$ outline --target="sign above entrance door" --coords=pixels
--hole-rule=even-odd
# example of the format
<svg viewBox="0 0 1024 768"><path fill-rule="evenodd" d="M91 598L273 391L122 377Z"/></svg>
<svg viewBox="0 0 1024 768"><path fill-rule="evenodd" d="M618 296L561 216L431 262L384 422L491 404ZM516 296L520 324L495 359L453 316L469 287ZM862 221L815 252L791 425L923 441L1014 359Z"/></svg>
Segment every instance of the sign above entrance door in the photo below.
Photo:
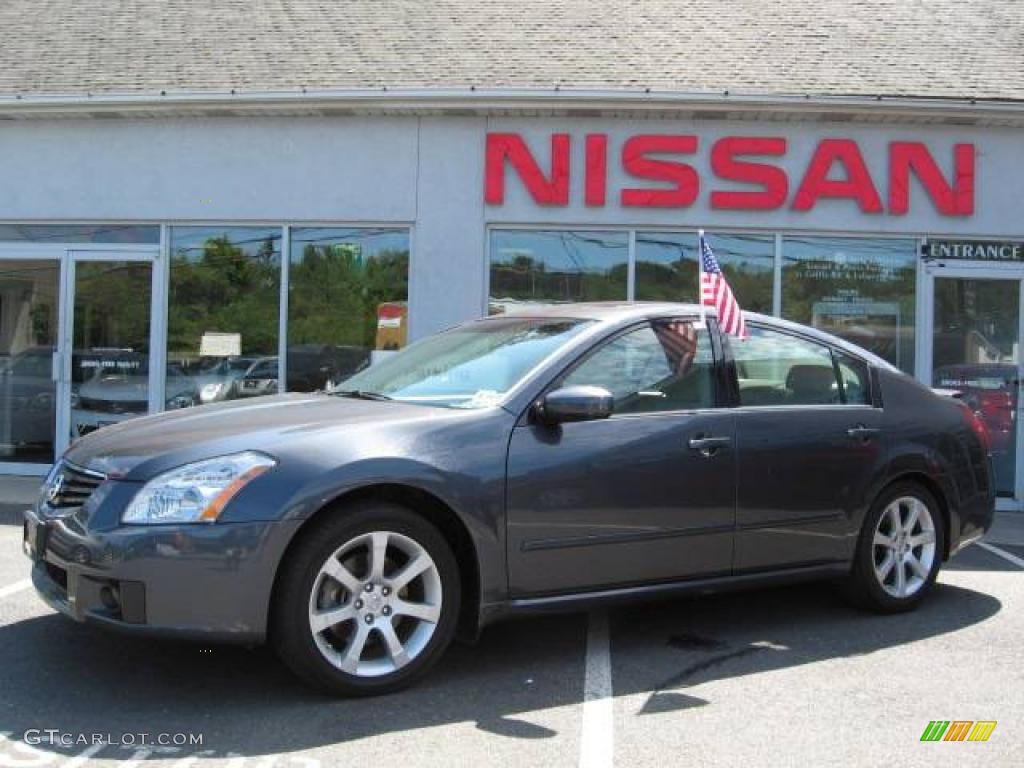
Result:
<svg viewBox="0 0 1024 768"><path fill-rule="evenodd" d="M934 259L1006 262L1015 262L1024 263L1024 242L1004 241L960 240L930 240L923 246L922 254L925 258Z"/></svg>

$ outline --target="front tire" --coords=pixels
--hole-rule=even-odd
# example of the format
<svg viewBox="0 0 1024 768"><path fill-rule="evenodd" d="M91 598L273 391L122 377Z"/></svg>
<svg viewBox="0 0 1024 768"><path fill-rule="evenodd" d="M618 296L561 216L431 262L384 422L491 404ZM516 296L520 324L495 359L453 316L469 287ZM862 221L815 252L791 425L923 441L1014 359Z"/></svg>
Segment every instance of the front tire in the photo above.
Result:
<svg viewBox="0 0 1024 768"><path fill-rule="evenodd" d="M865 520L859 539L852 570L845 586L848 597L859 606L881 613L897 613L915 609L932 588L941 565L945 534L943 520L934 496L923 486L912 482L901 482L889 487L879 496Z"/></svg>
<svg viewBox="0 0 1024 768"><path fill-rule="evenodd" d="M284 561L272 608L271 639L279 658L303 680L332 693L348 696L365 696L392 692L408 686L425 674L449 646L456 628L461 600L459 570L450 546L433 525L405 507L387 503L362 503L334 511L302 536Z"/></svg>

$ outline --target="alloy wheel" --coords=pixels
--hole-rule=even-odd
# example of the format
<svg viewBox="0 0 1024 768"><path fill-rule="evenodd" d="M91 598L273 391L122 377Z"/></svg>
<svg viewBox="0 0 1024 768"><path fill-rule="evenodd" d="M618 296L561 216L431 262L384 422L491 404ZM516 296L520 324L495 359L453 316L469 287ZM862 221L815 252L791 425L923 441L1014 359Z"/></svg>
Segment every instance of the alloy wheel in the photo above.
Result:
<svg viewBox="0 0 1024 768"><path fill-rule="evenodd" d="M932 513L927 504L912 495L895 499L887 505L878 522L873 539L872 554L875 576L883 590L892 597L903 599L915 595L927 582L936 556L936 532Z"/></svg>
<svg viewBox="0 0 1024 768"><path fill-rule="evenodd" d="M441 616L442 600L442 583L437 565L423 546L405 535L387 531L376 531L358 536L339 547L322 565L313 583L309 603L309 626L318 649L327 661L342 672L359 677L377 677L393 673L405 666L423 652L434 634Z"/></svg>

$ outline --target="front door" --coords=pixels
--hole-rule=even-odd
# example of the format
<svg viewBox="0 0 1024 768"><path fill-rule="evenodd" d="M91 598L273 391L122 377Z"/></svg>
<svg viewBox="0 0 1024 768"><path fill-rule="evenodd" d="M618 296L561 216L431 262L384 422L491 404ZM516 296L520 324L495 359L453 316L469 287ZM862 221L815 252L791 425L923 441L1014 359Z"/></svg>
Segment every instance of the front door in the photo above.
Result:
<svg viewBox="0 0 1024 768"><path fill-rule="evenodd" d="M993 269L945 268L931 272L930 294L934 329L929 365L932 386L961 391L963 401L973 409L987 426L990 437L997 495L1008 501L1022 498L1020 410L1022 318L1022 279Z"/></svg>
<svg viewBox="0 0 1024 768"><path fill-rule="evenodd" d="M601 345L552 386L590 385L604 387L615 395L615 412L609 419L552 426L524 422L513 431L508 454L508 559L511 592L518 596L614 587L728 573L731 567L735 464L732 412L718 408L715 368L708 332L689 320L646 322Z"/></svg>
<svg viewBox="0 0 1024 768"><path fill-rule="evenodd" d="M58 386L61 407L58 412L58 447L62 449L76 440L96 430L149 412L155 383L151 376L152 330L153 263L150 255L133 253L69 252L65 281L65 310L60 352L61 362Z"/></svg>

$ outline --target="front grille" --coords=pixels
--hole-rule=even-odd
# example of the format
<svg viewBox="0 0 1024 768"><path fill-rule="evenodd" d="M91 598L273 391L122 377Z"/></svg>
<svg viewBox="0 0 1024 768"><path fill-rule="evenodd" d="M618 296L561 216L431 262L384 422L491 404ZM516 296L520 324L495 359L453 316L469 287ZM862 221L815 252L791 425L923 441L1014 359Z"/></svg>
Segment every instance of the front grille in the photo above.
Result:
<svg viewBox="0 0 1024 768"><path fill-rule="evenodd" d="M47 506L53 509L67 510L81 507L104 480L105 476L99 473L83 469L62 460L58 465L43 489L43 499Z"/></svg>
<svg viewBox="0 0 1024 768"><path fill-rule="evenodd" d="M148 401L125 401L103 400L84 397L80 397L78 407L83 410L100 413L119 414L145 414L148 410Z"/></svg>

